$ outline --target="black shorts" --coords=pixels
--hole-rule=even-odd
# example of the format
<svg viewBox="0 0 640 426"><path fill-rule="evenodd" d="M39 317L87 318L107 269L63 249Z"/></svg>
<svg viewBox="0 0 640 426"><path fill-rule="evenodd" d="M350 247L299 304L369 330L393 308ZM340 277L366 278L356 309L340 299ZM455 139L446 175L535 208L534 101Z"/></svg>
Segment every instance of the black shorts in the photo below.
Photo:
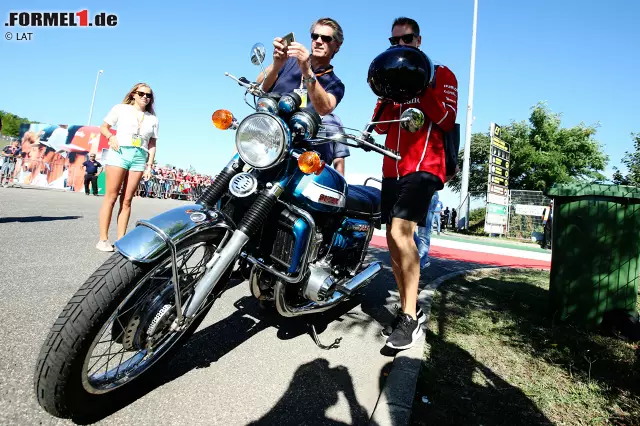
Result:
<svg viewBox="0 0 640 426"><path fill-rule="evenodd" d="M381 187L382 192L381 199L381 223L390 224L393 217L400 218L420 224L424 224L432 197L436 190L441 189L443 185L439 178L430 173L421 171L419 172L411 173L400 178L384 178Z"/></svg>

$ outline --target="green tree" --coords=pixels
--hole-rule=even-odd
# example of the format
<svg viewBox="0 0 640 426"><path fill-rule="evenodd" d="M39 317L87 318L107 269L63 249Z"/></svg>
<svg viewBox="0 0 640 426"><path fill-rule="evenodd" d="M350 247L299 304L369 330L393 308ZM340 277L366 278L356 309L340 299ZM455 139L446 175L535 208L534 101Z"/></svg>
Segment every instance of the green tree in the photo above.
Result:
<svg viewBox="0 0 640 426"><path fill-rule="evenodd" d="M471 137L470 152L469 192L486 192L486 188L488 179L488 163L490 143L490 137L488 133L473 133ZM461 189L461 173L459 173L447 183L454 192L460 193ZM463 167L463 159L464 151L460 151L458 161L460 171Z"/></svg>
<svg viewBox="0 0 640 426"><path fill-rule="evenodd" d="M502 140L510 145L509 189L543 190L557 183L569 183L575 181L606 181L605 176L601 172L606 168L609 158L602 150L600 143L594 139L596 127L582 124L569 128L561 128L560 114L552 113L543 102L533 106L529 121L513 122L507 126L502 126ZM470 167L469 192L486 192L487 187L490 137L488 132L472 134L470 150ZM447 183L454 192L461 192L461 172ZM459 154L459 166L462 171L463 153Z"/></svg>
<svg viewBox="0 0 640 426"><path fill-rule="evenodd" d="M622 161L627 169L627 174L623 175L617 167L614 166L613 183L623 185L640 186L640 133L631 133L634 148L633 152L626 151Z"/></svg>
<svg viewBox="0 0 640 426"><path fill-rule="evenodd" d="M18 137L19 135L20 124L25 123L35 123L23 117L20 117L14 114L1 110L0 111L0 116L2 119L3 128L2 126L2 134L13 137Z"/></svg>

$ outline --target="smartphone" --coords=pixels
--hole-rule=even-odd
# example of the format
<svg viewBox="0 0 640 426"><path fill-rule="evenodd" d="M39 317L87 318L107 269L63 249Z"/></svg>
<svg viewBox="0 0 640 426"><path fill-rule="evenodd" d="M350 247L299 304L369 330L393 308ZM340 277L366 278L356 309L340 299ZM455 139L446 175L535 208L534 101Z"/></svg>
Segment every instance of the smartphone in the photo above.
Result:
<svg viewBox="0 0 640 426"><path fill-rule="evenodd" d="M283 37L282 39L282 43L285 47L286 49L292 42L296 42L295 41L294 33L292 32Z"/></svg>

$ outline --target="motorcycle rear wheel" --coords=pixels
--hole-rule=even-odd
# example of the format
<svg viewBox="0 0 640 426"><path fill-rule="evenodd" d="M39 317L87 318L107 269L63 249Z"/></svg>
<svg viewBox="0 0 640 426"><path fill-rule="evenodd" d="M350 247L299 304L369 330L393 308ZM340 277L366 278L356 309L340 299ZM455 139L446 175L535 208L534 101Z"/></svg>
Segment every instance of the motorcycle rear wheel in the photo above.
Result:
<svg viewBox="0 0 640 426"><path fill-rule="evenodd" d="M65 306L52 327L41 349L35 370L34 385L38 402L49 414L60 418L92 416L109 406L140 377L148 377L148 373L171 358L171 354L192 335L204 319L213 302L211 297L187 329L176 334L167 330L171 320L171 312L175 313L173 284L164 282L151 274L160 268L168 269L169 273L163 275L170 281L171 261L168 254L152 264L135 263L116 252L92 274ZM213 254L215 247L200 242L178 249L178 266L181 262L180 255L205 246L204 266ZM88 366L101 364L106 360L105 374L94 374L98 379L93 381ZM94 361L93 350L109 345L107 356ZM161 351L156 357L150 342L157 333L160 339L169 339L156 345ZM183 289L183 279L179 277L183 304L192 288ZM123 362L126 348L139 350L135 355ZM121 365L110 368L110 361L119 357ZM187 279L198 280L184 271L178 275ZM139 303L131 296L143 291ZM118 352L112 353L113 346L123 347ZM143 363L145 358L151 354L152 358ZM109 333L109 320L112 326Z"/></svg>

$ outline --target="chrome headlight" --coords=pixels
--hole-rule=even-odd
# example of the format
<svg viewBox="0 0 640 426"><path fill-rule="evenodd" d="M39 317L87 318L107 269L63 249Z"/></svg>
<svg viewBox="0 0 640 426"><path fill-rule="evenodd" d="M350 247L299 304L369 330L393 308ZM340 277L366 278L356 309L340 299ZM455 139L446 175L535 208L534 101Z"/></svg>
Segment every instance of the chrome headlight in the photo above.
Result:
<svg viewBox="0 0 640 426"><path fill-rule="evenodd" d="M263 112L269 112L274 114L278 114L278 102L271 98L267 97L263 97L258 99L256 107L256 111Z"/></svg>
<svg viewBox="0 0 640 426"><path fill-rule="evenodd" d="M245 118L240 124L236 132L236 146L239 155L244 162L257 169L263 169L271 167L281 161L284 157L291 138L289 129L286 125L280 118L270 114L261 112L257 112Z"/></svg>
<svg viewBox="0 0 640 426"><path fill-rule="evenodd" d="M295 113L294 113L289 121L289 125L292 133L295 140L301 139L301 140L313 138L317 136L319 128L321 124L321 119L319 115L312 110L304 109Z"/></svg>
<svg viewBox="0 0 640 426"><path fill-rule="evenodd" d="M278 107L279 111L285 114L290 114L296 111L300 107L301 103L301 97L297 93L294 92L285 94L281 97L278 103Z"/></svg>

